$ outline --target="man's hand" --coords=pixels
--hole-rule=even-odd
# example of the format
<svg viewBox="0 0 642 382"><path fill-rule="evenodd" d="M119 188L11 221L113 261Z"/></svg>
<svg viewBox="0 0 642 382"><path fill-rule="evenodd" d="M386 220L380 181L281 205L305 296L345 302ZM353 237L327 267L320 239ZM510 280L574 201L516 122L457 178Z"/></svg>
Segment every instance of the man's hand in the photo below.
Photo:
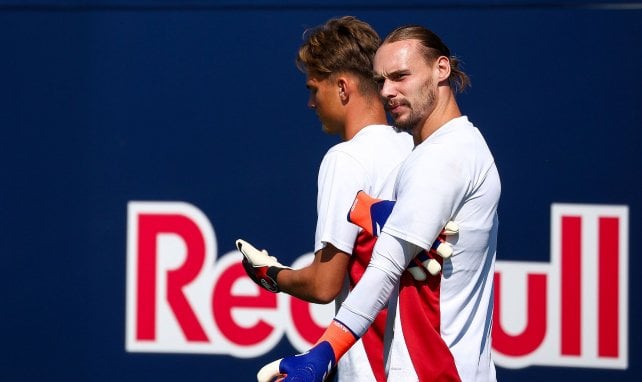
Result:
<svg viewBox="0 0 642 382"><path fill-rule="evenodd" d="M257 375L258 382L272 382L275 377L276 381L293 382L323 382L328 376L339 360L358 339L349 328L344 325L337 320L333 320L326 330L322 335L316 345L306 353L288 357L272 362L261 369Z"/></svg>
<svg viewBox="0 0 642 382"><path fill-rule="evenodd" d="M394 201L376 199L371 197L362 191L359 191L348 214L348 220L362 228L373 236L378 236L386 222L394 206ZM455 222L449 221L446 225L433 245L428 251L423 251L411 262L407 268L414 278L420 281L426 280L427 276L422 268L424 268L432 275L437 275L441 270L441 263L438 256L444 259L449 258L453 252L452 246L446 241L447 237L458 234L459 228Z"/></svg>
<svg viewBox="0 0 642 382"><path fill-rule="evenodd" d="M265 366L258 372L257 377L258 382L271 382L275 380L286 382L290 381L305 382L323 382L330 372L336 365L334 353L330 344L326 341L322 341L305 353L276 360Z"/></svg>
<svg viewBox="0 0 642 382"><path fill-rule="evenodd" d="M360 227L374 237L378 237L392 210L395 202L394 201L377 199L370 196L363 191L359 191L357 194L347 217L348 221Z"/></svg>
<svg viewBox="0 0 642 382"><path fill-rule="evenodd" d="M442 269L441 263L444 261L440 259L446 259L452 256L453 250L451 244L446 241L448 236L452 236L458 234L459 228L457 224L453 221L449 221L431 247L428 251L422 251L412 260L407 269L416 280L421 281L425 280L427 276L424 269L428 271L429 274L436 276Z"/></svg>
<svg viewBox="0 0 642 382"><path fill-rule="evenodd" d="M258 285L271 292L278 293L280 290L277 283L277 274L284 269L292 269L279 263L275 257L269 255L265 249L260 251L244 240L239 239L236 242L237 249L244 255L242 263L248 276Z"/></svg>

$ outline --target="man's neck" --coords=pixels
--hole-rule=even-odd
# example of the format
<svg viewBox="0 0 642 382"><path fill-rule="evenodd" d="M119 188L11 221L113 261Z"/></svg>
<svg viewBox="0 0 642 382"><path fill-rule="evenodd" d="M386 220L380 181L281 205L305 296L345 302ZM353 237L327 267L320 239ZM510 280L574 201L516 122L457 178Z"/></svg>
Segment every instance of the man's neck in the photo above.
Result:
<svg viewBox="0 0 642 382"><path fill-rule="evenodd" d="M345 130L343 140L350 140L360 131L364 128L371 125L384 125L388 124L385 112L383 106L379 107L379 105L365 105L352 108L346 115Z"/></svg>
<svg viewBox="0 0 642 382"><path fill-rule="evenodd" d="M420 127L413 132L413 138L416 146L427 139L427 138L444 125L453 119L462 116L461 112L451 91L450 90L443 95L445 96L439 98L445 102L439 102L433 111Z"/></svg>

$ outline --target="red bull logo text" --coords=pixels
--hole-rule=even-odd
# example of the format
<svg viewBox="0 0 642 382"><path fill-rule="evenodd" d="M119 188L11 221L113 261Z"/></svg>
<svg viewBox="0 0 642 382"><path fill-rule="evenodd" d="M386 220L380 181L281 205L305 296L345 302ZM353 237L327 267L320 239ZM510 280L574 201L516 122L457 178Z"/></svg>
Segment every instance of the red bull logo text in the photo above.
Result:
<svg viewBox="0 0 642 382"><path fill-rule="evenodd" d="M624 206L553 204L551 210L551 263L537 263L496 261L493 346L496 363L501 366L515 368L534 365L588 367L626 369L628 364L628 208Z"/></svg>
<svg viewBox="0 0 642 382"><path fill-rule="evenodd" d="M324 306L306 303L283 294L273 294L255 285L246 275L241 264L241 255L236 250L217 259L217 245L213 228L206 216L193 205L179 202L131 202L128 206L126 349L132 352L161 352L227 354L243 358L254 357L264 354L273 349L285 334L296 349L307 349L316 341L332 318L334 310L333 303ZM299 258L293 266L310 262L312 253Z"/></svg>
<svg viewBox="0 0 642 382"><path fill-rule="evenodd" d="M180 202L130 202L128 206L126 349L131 352L157 352L226 354L243 358L257 357L271 351L285 335L296 350L303 351L311 347L334 315L334 304L318 305L306 303L285 294L273 294L260 288L247 278L240 262L242 256L235 250L217 258L217 245L213 227L205 215L195 206ZM516 368L536 365L625 369L628 363L628 208L624 206L553 204L551 211L551 258L549 263L496 261L493 342L494 357L498 366ZM314 254L309 253L300 257L291 265L295 268L307 264Z"/></svg>

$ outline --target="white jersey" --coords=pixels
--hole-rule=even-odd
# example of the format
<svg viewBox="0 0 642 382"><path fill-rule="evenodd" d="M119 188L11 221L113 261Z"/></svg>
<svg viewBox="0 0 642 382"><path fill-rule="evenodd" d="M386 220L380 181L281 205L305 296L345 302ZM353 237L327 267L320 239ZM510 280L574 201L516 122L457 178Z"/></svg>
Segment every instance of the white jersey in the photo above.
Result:
<svg viewBox="0 0 642 382"><path fill-rule="evenodd" d="M393 197L397 202L383 229L383 233L375 247L371 265L336 317L359 335L368 321L389 297L372 292L393 293L392 288L399 285L399 300L393 296L389 300L395 302L387 314L397 313L394 334L386 346L391 346L387 363L389 381L426 381L435 380L496 381L494 365L491 356L492 293L498 221L496 212L501 189L499 176L492 155L479 131L463 116L450 121L417 146L404 162L399 172ZM404 246L428 249L449 219L459 224L459 234L448 241L453 245L454 255L443 262L441 275L432 280L429 293L434 299L425 299L421 310L416 306L403 306L404 294L416 293L413 288L406 288L401 273L410 260ZM407 349L436 351L436 355L414 362ZM380 248L391 242L387 239L400 240L399 249L388 251L394 260L385 259ZM421 321L415 317L426 315L432 323L435 335L430 337L428 331L415 326ZM431 377L426 369L441 370L451 366L450 378Z"/></svg>
<svg viewBox="0 0 642 382"><path fill-rule="evenodd" d="M395 178L400 164L414 148L412 138L409 134L396 131L392 126L372 125L362 129L350 140L338 144L329 149L324 157L319 170L318 181L317 209L318 217L315 236L315 252L323 248L326 242L347 253L351 253L359 230L357 226L347 221L348 212L358 191L363 190L370 195L388 199L392 197L392 186L388 178Z"/></svg>
<svg viewBox="0 0 642 382"><path fill-rule="evenodd" d="M360 266L353 261L359 258L358 263L368 264L374 239L369 247L358 227L347 220L348 212L358 191L363 190L371 195L386 199L392 198L394 182L400 165L413 148L412 138L409 134L396 131L393 127L384 125L371 125L360 130L352 139L333 146L324 157L319 170L317 208L318 217L315 238L315 252L321 250L328 242L340 250L352 255L349 272ZM383 333L377 335L370 334L357 343L340 361L337 369L339 381L371 382L376 380L368 358L372 361L381 365L381 371L378 375L383 374L383 347L381 339ZM349 287L347 283L343 294L336 300L339 304L347 294ZM361 278L359 274L351 277ZM384 317L381 330L383 332Z"/></svg>

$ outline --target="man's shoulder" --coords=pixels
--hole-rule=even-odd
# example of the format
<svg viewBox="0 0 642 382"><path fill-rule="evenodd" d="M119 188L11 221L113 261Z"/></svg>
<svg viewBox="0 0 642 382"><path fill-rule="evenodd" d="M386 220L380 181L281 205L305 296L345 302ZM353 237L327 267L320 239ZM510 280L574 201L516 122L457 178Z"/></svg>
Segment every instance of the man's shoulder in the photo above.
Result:
<svg viewBox="0 0 642 382"><path fill-rule="evenodd" d="M382 161L387 161L396 163L402 160L412 151L413 145L412 137L409 134L397 132L393 127L382 125L372 125L363 129L351 139L337 144L331 147L325 155L324 162L336 162L353 161L366 167L370 167Z"/></svg>
<svg viewBox="0 0 642 382"><path fill-rule="evenodd" d="M384 146L392 148L396 146L402 149L411 149L413 145L413 140L411 135L407 133L398 131L396 128L388 125L371 125L365 127L356 134L351 140L344 142L347 147L357 147L355 148L364 147L370 149L377 148Z"/></svg>

